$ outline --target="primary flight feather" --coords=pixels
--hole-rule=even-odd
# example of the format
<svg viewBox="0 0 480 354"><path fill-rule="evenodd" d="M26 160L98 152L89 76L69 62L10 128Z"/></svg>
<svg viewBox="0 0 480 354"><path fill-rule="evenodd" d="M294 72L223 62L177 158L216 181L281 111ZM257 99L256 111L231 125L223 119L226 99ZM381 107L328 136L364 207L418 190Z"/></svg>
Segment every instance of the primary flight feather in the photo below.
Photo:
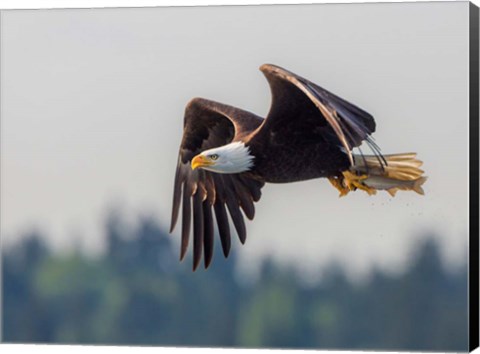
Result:
<svg viewBox="0 0 480 354"><path fill-rule="evenodd" d="M399 190L412 190L423 195L422 185L426 179L420 167L422 162L417 159L415 153L382 155L370 136L375 130L375 121L371 115L354 105L301 77L275 65L265 64L260 69L266 77L271 88L272 100L270 111L265 119L254 114L234 107L200 98L191 99L185 110L184 127L174 185L172 215L170 232L175 228L181 206L182 212L181 248L180 259L185 257L193 225L193 269L197 269L203 254L205 269L211 264L214 241L214 214L224 256L228 256L231 246L230 218L241 243L246 241L246 230L243 214L252 221L255 213L254 203L261 198L261 189L265 183L285 183L325 177L339 190L341 196L358 189L374 195L377 190L387 190L392 196ZM354 155L352 151L364 142L369 146L374 155Z"/></svg>

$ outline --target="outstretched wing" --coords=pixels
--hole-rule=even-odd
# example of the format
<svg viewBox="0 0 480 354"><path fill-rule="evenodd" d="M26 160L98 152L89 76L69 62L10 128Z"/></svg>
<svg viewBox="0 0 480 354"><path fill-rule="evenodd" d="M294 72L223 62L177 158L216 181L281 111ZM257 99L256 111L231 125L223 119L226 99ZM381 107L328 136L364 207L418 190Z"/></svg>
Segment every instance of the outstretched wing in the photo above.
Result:
<svg viewBox="0 0 480 354"><path fill-rule="evenodd" d="M205 269L209 266L213 256L214 234L214 227L213 214L215 215L223 252L226 258L229 254L231 242L228 214L230 215L239 238L243 244L246 239L246 229L241 209L248 219L253 219L255 210L254 203L260 199L263 182L251 178L246 174L221 174L213 173L200 169L192 170L190 163L193 157L205 150L224 145L242 138L254 130L262 123L263 119L253 114L236 108L200 98L195 98L186 107L184 122L184 131L179 153L179 158L175 177L173 199L172 215L170 233L174 229L179 215L180 205L182 205L181 260L185 255L188 247L193 214L193 269L198 268L203 252Z"/></svg>
<svg viewBox="0 0 480 354"><path fill-rule="evenodd" d="M383 161L378 148L370 136L375 130L375 122L372 116L363 110L304 78L277 66L266 64L259 67L268 80L272 94L272 103L270 111L264 123L257 133L274 131L277 135L277 139L284 138L288 142L288 135L300 128L304 131L317 132L329 143L343 148L348 156L350 163L353 164L352 149L361 145L364 140L379 159Z"/></svg>

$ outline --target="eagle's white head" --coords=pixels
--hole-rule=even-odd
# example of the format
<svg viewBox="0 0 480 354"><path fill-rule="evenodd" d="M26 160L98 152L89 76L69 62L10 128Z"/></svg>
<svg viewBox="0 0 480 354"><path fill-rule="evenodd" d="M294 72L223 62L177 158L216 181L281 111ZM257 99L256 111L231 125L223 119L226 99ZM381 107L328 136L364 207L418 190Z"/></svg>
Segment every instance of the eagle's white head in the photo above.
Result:
<svg viewBox="0 0 480 354"><path fill-rule="evenodd" d="M217 173L231 174L244 172L250 170L253 165L254 156L250 154L249 148L242 142L234 142L229 144L204 151L194 157L191 161L191 166L194 171L197 168L202 168L209 171Z"/></svg>

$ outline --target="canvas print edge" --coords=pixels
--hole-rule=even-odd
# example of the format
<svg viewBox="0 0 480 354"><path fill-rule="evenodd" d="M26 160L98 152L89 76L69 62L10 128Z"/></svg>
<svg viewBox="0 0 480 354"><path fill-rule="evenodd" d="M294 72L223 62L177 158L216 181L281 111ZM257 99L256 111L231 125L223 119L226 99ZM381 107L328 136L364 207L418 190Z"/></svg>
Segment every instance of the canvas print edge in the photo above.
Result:
<svg viewBox="0 0 480 354"><path fill-rule="evenodd" d="M470 312L469 322L470 322L469 350L471 351L479 346L479 301L474 299L479 299L479 196L479 8L471 2L469 7L470 15L470 102L470 214L470 245L469 249L470 257L470 280L469 284Z"/></svg>

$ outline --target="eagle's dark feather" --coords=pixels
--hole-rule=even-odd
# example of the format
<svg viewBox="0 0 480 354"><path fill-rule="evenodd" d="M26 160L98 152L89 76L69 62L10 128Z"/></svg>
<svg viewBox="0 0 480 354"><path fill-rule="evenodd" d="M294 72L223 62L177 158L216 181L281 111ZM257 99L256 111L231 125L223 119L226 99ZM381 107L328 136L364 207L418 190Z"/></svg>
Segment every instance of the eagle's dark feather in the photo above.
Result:
<svg viewBox="0 0 480 354"><path fill-rule="evenodd" d="M213 213L216 219L224 255L228 256L231 245L231 236L228 215L229 214L241 242L246 241L246 230L243 214L252 220L255 212L254 203L260 199L264 182L281 183L324 177L335 176L347 169L353 164L352 149L359 146L363 141L371 142L369 136L375 129L375 123L372 116L359 108L309 81L277 66L264 65L260 68L268 80L272 94L272 102L270 111L266 119L236 108L200 98L194 99L188 104L185 112L184 129L175 179L171 227L173 231L182 203L182 223L181 260L185 255L188 245L193 212L193 269L197 269L203 252L205 268L209 266L213 253ZM234 141L242 141L250 150L254 165L250 171L238 174L219 174L200 169L192 170L190 165L192 158L203 151L228 144Z"/></svg>

